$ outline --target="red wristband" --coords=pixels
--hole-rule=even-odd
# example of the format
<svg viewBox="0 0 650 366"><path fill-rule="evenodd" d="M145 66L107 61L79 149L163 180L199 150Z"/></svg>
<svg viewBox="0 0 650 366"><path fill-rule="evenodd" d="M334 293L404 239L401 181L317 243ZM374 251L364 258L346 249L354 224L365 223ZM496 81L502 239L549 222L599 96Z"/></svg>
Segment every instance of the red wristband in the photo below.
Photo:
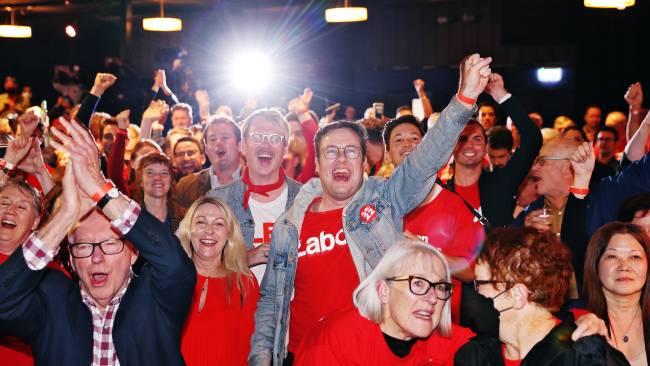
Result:
<svg viewBox="0 0 650 366"><path fill-rule="evenodd" d="M0 169L4 169L6 168L8 170L15 170L15 165L4 160L5 159L0 159Z"/></svg>
<svg viewBox="0 0 650 366"><path fill-rule="evenodd" d="M569 192L574 194L581 195L588 195L589 193L589 188L580 188L571 186L569 189Z"/></svg>
<svg viewBox="0 0 650 366"><path fill-rule="evenodd" d="M93 194L92 198L94 202L99 202L111 189L115 187L113 183L111 181L107 181L100 189L99 191Z"/></svg>
<svg viewBox="0 0 650 366"><path fill-rule="evenodd" d="M460 92L458 92L456 96L457 96L458 100L466 104L473 105L476 103L477 99L473 99L465 96Z"/></svg>

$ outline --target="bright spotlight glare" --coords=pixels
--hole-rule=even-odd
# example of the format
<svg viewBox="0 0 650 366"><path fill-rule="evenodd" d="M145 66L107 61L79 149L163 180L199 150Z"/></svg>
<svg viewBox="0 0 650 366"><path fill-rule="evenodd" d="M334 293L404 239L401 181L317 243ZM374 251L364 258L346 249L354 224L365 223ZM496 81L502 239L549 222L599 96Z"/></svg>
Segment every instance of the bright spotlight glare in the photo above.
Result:
<svg viewBox="0 0 650 366"><path fill-rule="evenodd" d="M272 67L268 56L261 52L248 52L235 57L230 67L230 76L232 84L238 89L242 91L250 92L254 89L261 92L271 82Z"/></svg>
<svg viewBox="0 0 650 366"><path fill-rule="evenodd" d="M77 33L75 27L71 25L67 25L65 28L65 32L68 37L72 38L76 37Z"/></svg>
<svg viewBox="0 0 650 366"><path fill-rule="evenodd" d="M558 68L546 68L542 67L537 69L537 78L539 82L544 83L557 83L562 80L563 72L562 68L556 67Z"/></svg>

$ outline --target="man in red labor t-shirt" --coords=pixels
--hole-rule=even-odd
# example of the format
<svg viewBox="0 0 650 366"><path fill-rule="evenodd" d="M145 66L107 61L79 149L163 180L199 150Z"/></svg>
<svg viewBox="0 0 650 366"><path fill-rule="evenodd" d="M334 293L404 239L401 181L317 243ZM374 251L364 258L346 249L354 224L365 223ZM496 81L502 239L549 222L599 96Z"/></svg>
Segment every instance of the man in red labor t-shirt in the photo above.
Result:
<svg viewBox="0 0 650 366"><path fill-rule="evenodd" d="M261 295L255 315L255 331L251 341L250 365L292 364L292 355L306 334L320 319L336 310L352 305L352 291L377 264L386 250L394 243L403 238L402 225L404 216L419 205L431 188L437 170L446 163L459 133L475 109L476 98L484 89L491 71L489 67L491 60L475 54L466 58L460 66L461 76L458 92L441 114L437 124L414 152L393 174L391 180L372 177L364 180L363 165L366 153L366 132L360 124L346 121L334 122L323 127L316 133L315 146L319 179L312 179L303 186L291 206L274 224L268 261L261 287ZM289 354L285 359L287 342Z"/></svg>

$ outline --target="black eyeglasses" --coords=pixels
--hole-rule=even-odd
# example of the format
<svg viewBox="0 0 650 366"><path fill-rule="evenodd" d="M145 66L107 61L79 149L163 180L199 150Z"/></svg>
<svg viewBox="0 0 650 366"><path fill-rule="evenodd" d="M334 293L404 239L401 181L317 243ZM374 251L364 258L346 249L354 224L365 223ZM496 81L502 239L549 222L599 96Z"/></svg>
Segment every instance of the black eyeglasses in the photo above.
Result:
<svg viewBox="0 0 650 366"><path fill-rule="evenodd" d="M422 296L427 294L432 287L438 300L447 300L451 297L453 285L447 282L432 282L422 277L411 275L412 276L392 277L386 279L389 281L409 281L409 290L415 295Z"/></svg>
<svg viewBox="0 0 650 366"><path fill-rule="evenodd" d="M357 159L361 151L360 147L358 147L353 145L349 145L342 147L331 145L327 145L323 150L323 154L327 160L333 160L338 157L339 151L343 151L344 155L347 159L352 160Z"/></svg>
<svg viewBox="0 0 650 366"><path fill-rule="evenodd" d="M502 283L506 284L506 289L502 291L493 297L491 298L493 299L497 298L497 297L506 292L512 287L513 282L506 281L486 280L474 280L473 282L475 291L478 292L481 285Z"/></svg>
<svg viewBox="0 0 650 366"><path fill-rule="evenodd" d="M119 239L112 239L114 238L97 243L84 243L82 242L69 245L69 250L72 257L77 258L86 258L92 256L95 250L95 247L99 246L102 252L106 255L112 255L117 254L123 251L124 247L124 242Z"/></svg>

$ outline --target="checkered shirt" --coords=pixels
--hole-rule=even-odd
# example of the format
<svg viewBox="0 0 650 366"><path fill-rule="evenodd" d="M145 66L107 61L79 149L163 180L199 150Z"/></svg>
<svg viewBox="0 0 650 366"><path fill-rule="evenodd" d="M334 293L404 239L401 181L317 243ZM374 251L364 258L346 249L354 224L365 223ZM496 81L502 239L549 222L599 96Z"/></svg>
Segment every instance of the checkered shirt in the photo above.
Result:
<svg viewBox="0 0 650 366"><path fill-rule="evenodd" d="M93 320L93 360L91 366L119 366L119 361L116 354L113 341L112 332L115 316L122 298L130 283L130 276L127 284L107 305L106 309L103 311L97 306L91 296L84 291L82 286L81 291L82 300L91 312ZM33 232L22 245L23 255L28 266L32 270L40 270L46 267L48 263L50 263L59 250L47 250L44 243L37 236L37 232ZM131 229L135 223L141 211L140 207L134 200L130 200L129 206L122 216L116 219L111 221L111 226L121 234L126 235Z"/></svg>
<svg viewBox="0 0 650 366"><path fill-rule="evenodd" d="M82 300L91 312L93 320L93 357L91 366L119 366L120 364L115 350L112 333L115 317L122 298L126 291L130 282L130 276L127 284L107 305L103 312L95 303L91 296L81 289Z"/></svg>

